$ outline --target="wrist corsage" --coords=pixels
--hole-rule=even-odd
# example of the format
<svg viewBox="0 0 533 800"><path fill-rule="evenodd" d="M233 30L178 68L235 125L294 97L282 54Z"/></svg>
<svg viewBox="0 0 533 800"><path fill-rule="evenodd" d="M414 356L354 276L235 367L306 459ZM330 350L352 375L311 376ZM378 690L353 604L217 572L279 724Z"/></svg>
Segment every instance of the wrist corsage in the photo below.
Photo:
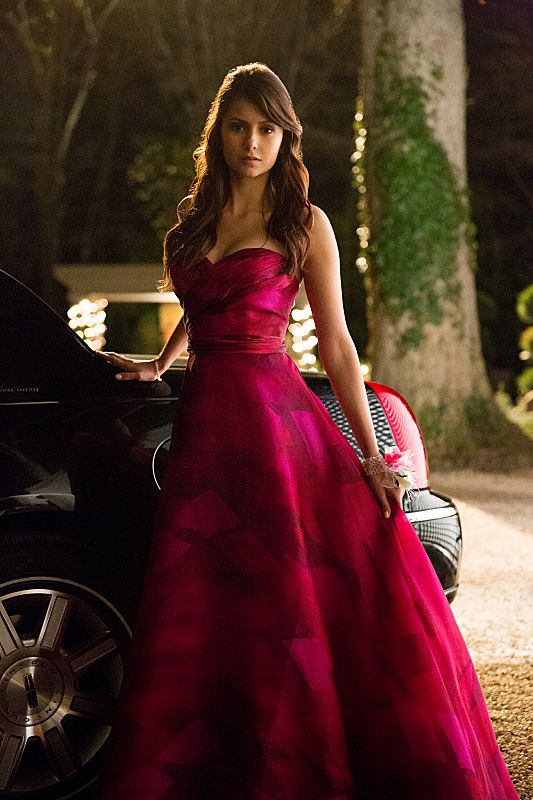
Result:
<svg viewBox="0 0 533 800"><path fill-rule="evenodd" d="M382 473L383 477L380 484L389 488L395 488L399 487L406 490L410 494L413 489L418 489L415 474L415 469L412 460L412 453L409 451L402 451L395 445L393 446L386 446L378 455L369 457L362 460L363 467L367 475L378 474Z"/></svg>

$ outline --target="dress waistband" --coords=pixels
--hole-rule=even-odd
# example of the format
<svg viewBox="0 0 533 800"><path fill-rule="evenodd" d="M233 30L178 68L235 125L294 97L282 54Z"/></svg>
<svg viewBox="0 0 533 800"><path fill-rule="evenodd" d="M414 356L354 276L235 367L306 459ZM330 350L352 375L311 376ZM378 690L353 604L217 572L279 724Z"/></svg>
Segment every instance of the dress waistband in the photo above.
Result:
<svg viewBox="0 0 533 800"><path fill-rule="evenodd" d="M191 354L203 354L215 352L236 352L262 354L266 354L282 352L286 352L286 347L284 341L275 336L266 336L254 338L245 338L241 337L235 338L218 336L213 338L205 337L191 337L188 342L187 351Z"/></svg>

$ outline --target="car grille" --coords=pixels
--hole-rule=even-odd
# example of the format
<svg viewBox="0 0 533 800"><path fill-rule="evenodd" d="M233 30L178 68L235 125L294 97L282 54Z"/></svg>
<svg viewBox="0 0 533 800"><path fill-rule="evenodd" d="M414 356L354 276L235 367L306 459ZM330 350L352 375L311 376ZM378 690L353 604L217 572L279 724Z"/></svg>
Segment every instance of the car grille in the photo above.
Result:
<svg viewBox="0 0 533 800"><path fill-rule="evenodd" d="M316 394L325 406L332 419L361 459L362 453L337 399L333 391L329 386L313 388ZM380 401L376 393L367 383L366 386L367 397L378 444L380 448L395 445L395 440L389 423Z"/></svg>

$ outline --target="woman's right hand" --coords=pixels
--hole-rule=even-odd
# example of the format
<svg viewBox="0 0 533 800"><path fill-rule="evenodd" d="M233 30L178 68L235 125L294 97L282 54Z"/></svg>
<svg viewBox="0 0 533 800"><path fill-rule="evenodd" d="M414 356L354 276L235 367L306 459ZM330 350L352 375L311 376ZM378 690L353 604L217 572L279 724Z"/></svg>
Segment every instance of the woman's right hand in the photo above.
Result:
<svg viewBox="0 0 533 800"><path fill-rule="evenodd" d="M158 359L142 360L134 360L120 355L114 352L96 351L98 355L105 359L109 363L120 370L115 375L115 379L120 380L135 380L148 382L152 382L158 379Z"/></svg>
<svg viewBox="0 0 533 800"><path fill-rule="evenodd" d="M398 504L402 509L402 497L405 490L399 487L385 487L382 483L385 474L384 471L365 476L381 508L382 515L386 519L391 516L391 504Z"/></svg>

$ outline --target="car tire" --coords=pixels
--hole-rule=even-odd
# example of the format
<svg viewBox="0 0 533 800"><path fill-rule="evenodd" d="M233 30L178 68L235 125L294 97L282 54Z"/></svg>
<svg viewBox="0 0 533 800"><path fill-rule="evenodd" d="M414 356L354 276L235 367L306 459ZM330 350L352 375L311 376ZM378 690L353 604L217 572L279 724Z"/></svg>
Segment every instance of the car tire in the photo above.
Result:
<svg viewBox="0 0 533 800"><path fill-rule="evenodd" d="M96 780L101 764L102 749L109 734L113 712L122 680L125 658L131 636L131 624L139 588L130 585L106 553L65 535L47 531L3 532L0 540L0 798L27 800L64 800L70 797L87 797L87 790Z"/></svg>

